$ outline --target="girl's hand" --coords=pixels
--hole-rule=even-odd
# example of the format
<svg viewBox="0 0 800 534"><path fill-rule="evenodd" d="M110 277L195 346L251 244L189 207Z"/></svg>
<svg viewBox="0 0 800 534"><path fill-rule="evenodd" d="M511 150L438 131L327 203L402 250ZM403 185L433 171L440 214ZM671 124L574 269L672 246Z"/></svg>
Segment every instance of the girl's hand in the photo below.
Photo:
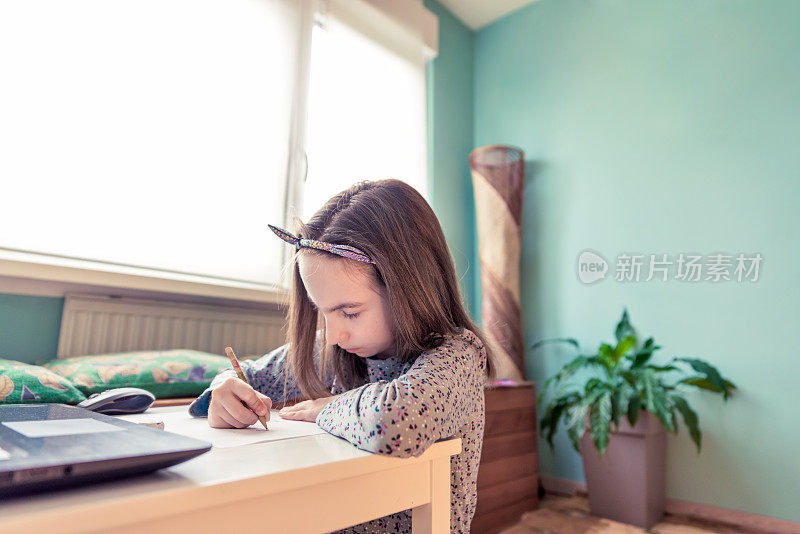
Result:
<svg viewBox="0 0 800 534"><path fill-rule="evenodd" d="M340 396L339 394L334 396L326 397L316 399L303 401L291 406L284 407L277 413L284 419L297 420L302 421L315 422L317 417L325 406Z"/></svg>
<svg viewBox="0 0 800 534"><path fill-rule="evenodd" d="M231 377L226 380L212 392L208 415L208 424L214 428L245 428L257 422L259 416L264 416L268 422L270 418L271 399L265 395L256 391L245 382L236 377Z"/></svg>

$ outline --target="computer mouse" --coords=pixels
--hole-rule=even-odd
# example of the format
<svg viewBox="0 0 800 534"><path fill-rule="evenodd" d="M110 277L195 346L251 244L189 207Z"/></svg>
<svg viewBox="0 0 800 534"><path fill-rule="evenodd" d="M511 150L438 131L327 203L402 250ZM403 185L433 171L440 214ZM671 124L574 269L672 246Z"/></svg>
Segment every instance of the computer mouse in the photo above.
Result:
<svg viewBox="0 0 800 534"><path fill-rule="evenodd" d="M107 415L119 415L141 413L151 406L155 400L155 396L147 390L131 387L124 387L107 390L103 392L94 394L89 397L76 406Z"/></svg>

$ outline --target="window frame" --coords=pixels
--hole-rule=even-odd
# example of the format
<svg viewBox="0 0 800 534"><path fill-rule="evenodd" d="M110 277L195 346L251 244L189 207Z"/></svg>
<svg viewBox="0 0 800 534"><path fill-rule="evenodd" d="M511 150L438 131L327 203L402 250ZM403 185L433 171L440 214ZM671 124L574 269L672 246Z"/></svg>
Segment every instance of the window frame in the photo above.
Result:
<svg viewBox="0 0 800 534"><path fill-rule="evenodd" d="M0 246L0 293L61 297L69 291L90 294L117 294L121 296L174 297L190 302L205 303L235 303L270 308L285 305L288 293L287 266L291 253L290 247L282 247L281 264L282 286L226 279L77 258L16 250ZM311 35L317 14L328 9L351 20L360 20L358 26L366 30L376 23L391 29L394 43L400 35L418 40L427 58L435 57L438 51L438 18L417 0L400 3L384 0L297 0L302 2L298 67L295 71L286 180L283 220L285 226L293 215L292 206L302 206L307 160L305 152L308 92L311 51Z"/></svg>

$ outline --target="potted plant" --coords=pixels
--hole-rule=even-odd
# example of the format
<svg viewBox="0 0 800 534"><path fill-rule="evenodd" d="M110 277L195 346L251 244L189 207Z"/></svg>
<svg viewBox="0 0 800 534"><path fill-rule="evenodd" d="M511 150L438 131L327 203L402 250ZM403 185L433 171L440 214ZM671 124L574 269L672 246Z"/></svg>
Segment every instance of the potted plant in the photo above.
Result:
<svg viewBox="0 0 800 534"><path fill-rule="evenodd" d="M616 345L602 343L596 353L578 355L546 381L539 396L539 404L551 386L555 389L553 397L546 405L540 423L541 430L552 450L554 434L563 420L571 444L582 456L592 514L647 528L658 522L663 515L665 495L666 430L677 434L679 413L700 453L702 438L698 417L685 398L686 388L698 388L721 395L726 402L736 385L721 376L717 369L705 361L693 358L673 358L663 366L652 363L653 354L660 349L652 337L641 343L625 309L615 331ZM531 349L553 342L569 343L581 351L578 342L571 338L540 340Z"/></svg>

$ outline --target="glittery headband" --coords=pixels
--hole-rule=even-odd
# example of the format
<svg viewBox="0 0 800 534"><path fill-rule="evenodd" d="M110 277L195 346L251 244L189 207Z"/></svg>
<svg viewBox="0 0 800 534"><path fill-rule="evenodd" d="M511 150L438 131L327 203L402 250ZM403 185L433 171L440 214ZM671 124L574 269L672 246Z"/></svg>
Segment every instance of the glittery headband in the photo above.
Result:
<svg viewBox="0 0 800 534"><path fill-rule="evenodd" d="M271 230L280 238L286 242L295 246L298 250L303 247L321 250L347 258L367 263L375 264L365 253L358 249L347 245L341 245L297 237L284 230L272 225L268 225Z"/></svg>

